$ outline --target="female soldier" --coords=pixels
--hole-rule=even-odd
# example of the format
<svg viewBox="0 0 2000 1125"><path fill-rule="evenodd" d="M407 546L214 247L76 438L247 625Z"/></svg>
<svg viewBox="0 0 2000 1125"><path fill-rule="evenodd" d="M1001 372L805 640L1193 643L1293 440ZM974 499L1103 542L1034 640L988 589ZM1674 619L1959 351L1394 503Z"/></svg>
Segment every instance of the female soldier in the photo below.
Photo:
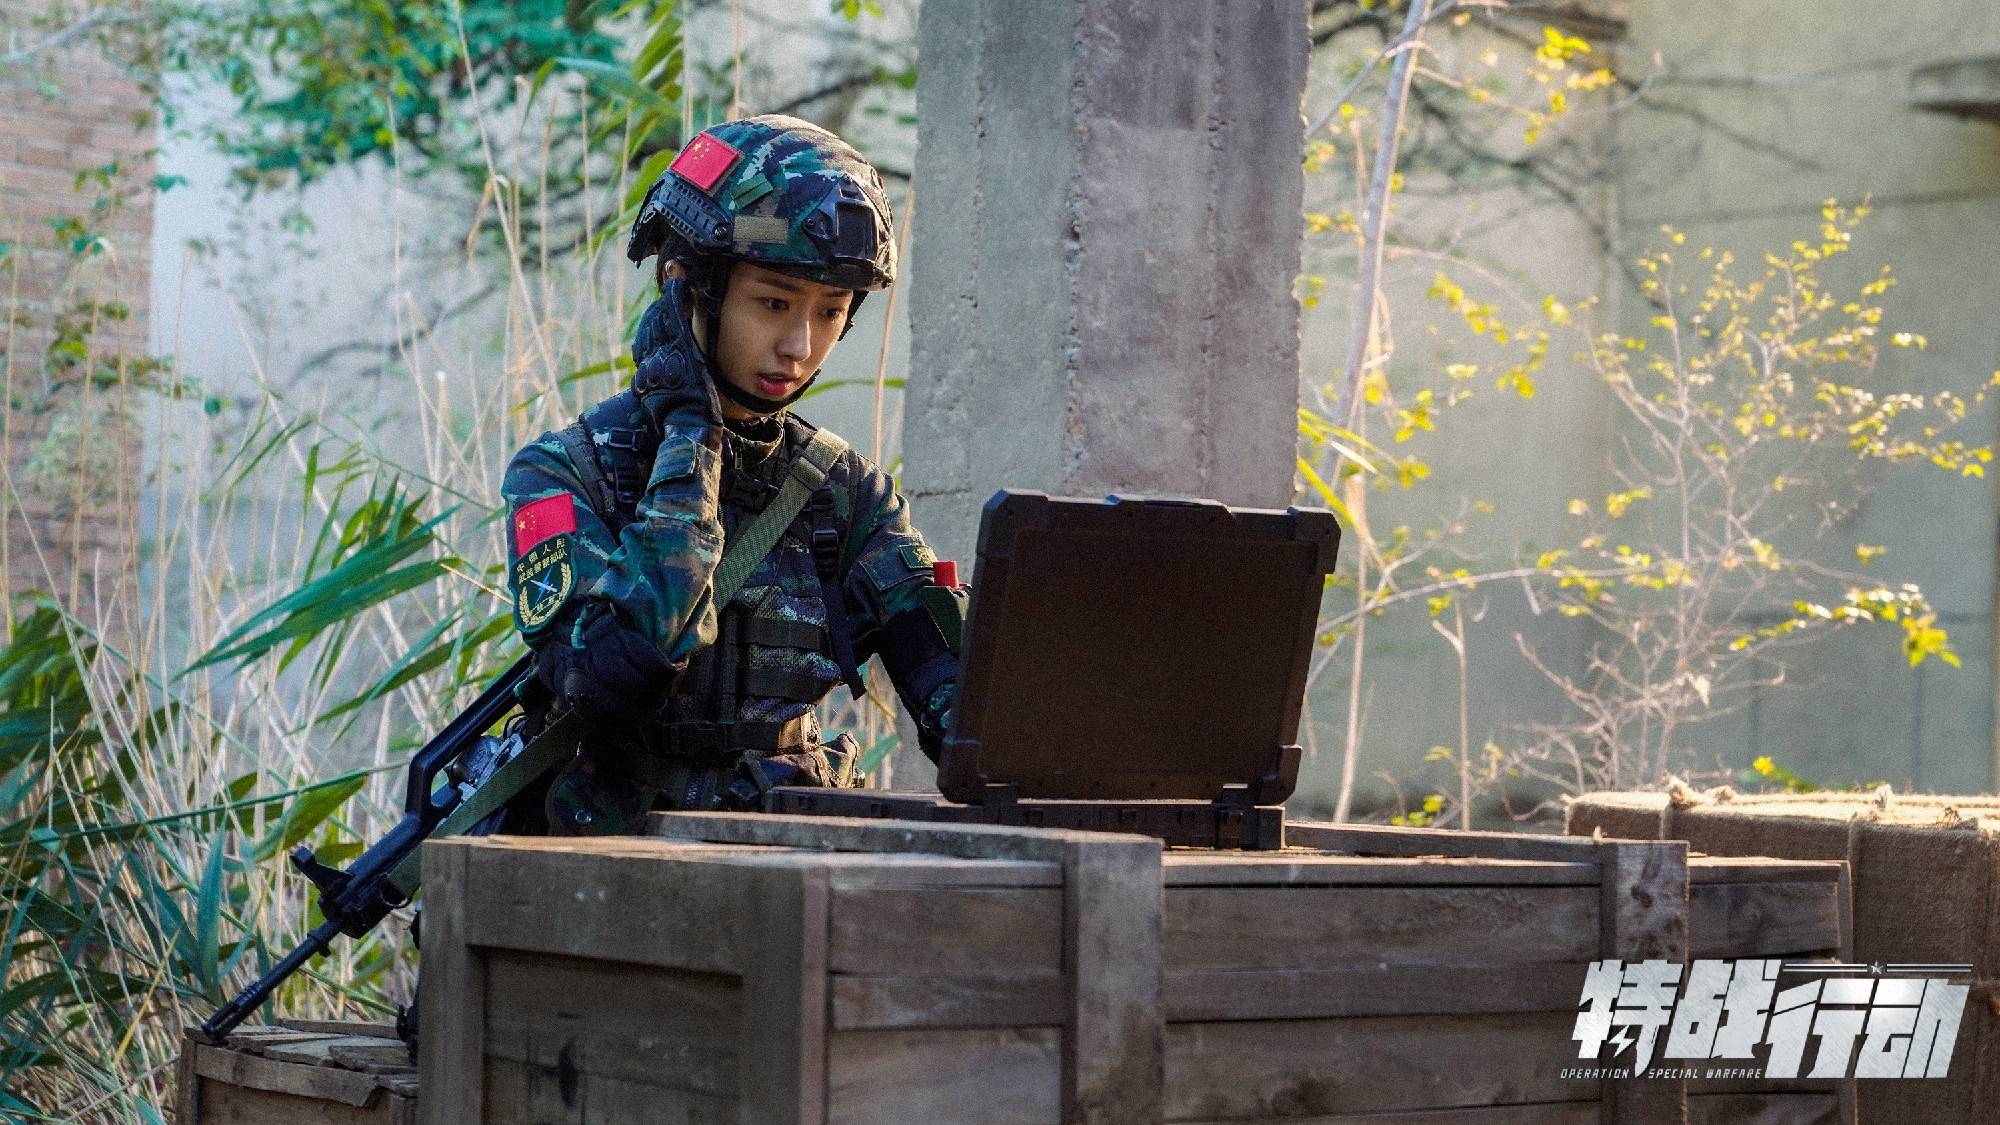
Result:
<svg viewBox="0 0 2000 1125"><path fill-rule="evenodd" d="M516 624L537 655L537 674L565 705L582 709L592 725L581 755L555 777L541 806L546 825L509 820L508 831L630 832L647 809L749 806L772 784L850 785L857 751L851 735L824 742L813 706L841 681L862 693L861 664L878 652L932 759L939 748L956 676L954 601L928 594L934 560L888 477L838 438L790 413L866 294L895 280L895 248L882 180L856 151L829 132L795 117L765 116L719 125L694 137L645 197L627 251L636 264L655 257L660 294L636 330L632 386L586 410L576 424L538 438L516 454L505 475Z"/></svg>

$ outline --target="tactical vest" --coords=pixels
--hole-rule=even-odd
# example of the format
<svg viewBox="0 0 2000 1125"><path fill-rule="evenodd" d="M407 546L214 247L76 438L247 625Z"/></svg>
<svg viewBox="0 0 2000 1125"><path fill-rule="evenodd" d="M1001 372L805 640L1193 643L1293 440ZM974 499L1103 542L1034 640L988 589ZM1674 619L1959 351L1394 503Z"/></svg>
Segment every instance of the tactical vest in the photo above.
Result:
<svg viewBox="0 0 2000 1125"><path fill-rule="evenodd" d="M856 501L846 459L838 456L786 533L804 530L825 623L821 626L784 612L786 591L774 586L747 586L727 604L718 606L718 639L692 657L667 700L667 710L685 712L666 722L639 725L631 731L641 745L617 757L622 779L661 791L675 808L704 808L733 783L742 762L790 763L805 770L807 783L846 785L858 753L851 735L822 747L812 707L836 684L845 681L858 697L866 690L856 667L842 581L853 565L860 537L847 534ZM658 438L642 424L636 398L629 389L586 410L580 420L557 432L592 509L614 533L638 519L637 510L650 475ZM791 467L803 423L786 416L777 449L752 471L734 469L720 499L728 523L732 510L737 520L732 538L776 499ZM808 706L801 715L781 720L740 716L738 710L756 700L787 700ZM837 679L826 678L827 660L837 671Z"/></svg>

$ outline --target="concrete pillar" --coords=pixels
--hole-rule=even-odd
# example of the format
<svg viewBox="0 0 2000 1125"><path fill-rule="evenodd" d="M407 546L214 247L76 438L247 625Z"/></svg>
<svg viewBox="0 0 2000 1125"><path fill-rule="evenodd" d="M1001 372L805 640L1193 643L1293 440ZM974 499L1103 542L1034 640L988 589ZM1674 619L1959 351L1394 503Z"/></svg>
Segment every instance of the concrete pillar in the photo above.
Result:
<svg viewBox="0 0 2000 1125"><path fill-rule="evenodd" d="M920 12L919 142L912 256L906 292L913 327L903 482L920 526L944 557L971 561L980 506L1001 486L1089 496L1112 492L1197 494L1241 505L1283 506L1292 500L1299 365L1299 308L1293 292L1302 238L1302 105L1308 50L1305 0L1214 0L1166 4L1141 0L928 0Z"/></svg>

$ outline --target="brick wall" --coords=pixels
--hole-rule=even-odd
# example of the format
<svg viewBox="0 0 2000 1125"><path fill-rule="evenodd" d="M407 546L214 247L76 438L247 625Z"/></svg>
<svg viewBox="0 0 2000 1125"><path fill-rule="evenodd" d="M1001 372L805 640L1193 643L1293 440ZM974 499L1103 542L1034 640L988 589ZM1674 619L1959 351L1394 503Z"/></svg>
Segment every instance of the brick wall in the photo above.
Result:
<svg viewBox="0 0 2000 1125"><path fill-rule="evenodd" d="M10 591L51 590L76 611L111 628L105 609L130 588L140 445L132 420L142 398L134 385L143 375L128 362L146 357L155 138L151 98L83 36L0 71L0 240L12 248L0 261L0 367L7 393L0 436L0 577ZM47 6L27 0L0 0L0 55L45 42L58 28L32 24ZM48 356L60 317L88 302L119 302L131 310L124 321L87 313L79 320L83 361L66 367ZM101 252L80 258L55 222L78 219L103 240ZM115 164L118 170L107 178L78 175Z"/></svg>

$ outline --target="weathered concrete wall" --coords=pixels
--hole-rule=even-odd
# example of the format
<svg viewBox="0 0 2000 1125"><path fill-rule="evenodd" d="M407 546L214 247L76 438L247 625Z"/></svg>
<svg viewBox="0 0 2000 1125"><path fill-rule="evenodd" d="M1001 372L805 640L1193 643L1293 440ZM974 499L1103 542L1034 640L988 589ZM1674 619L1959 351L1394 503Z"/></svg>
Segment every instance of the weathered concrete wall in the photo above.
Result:
<svg viewBox="0 0 2000 1125"><path fill-rule="evenodd" d="M1748 253L1811 236L1824 199L1873 203L1850 254L1828 271L1837 292L1851 292L1887 263L1901 282L1885 296L1886 324L1929 337L1925 351L1888 348L1868 385L1884 391L1976 390L2000 367L2000 322L1995 319L1988 253L2000 240L2000 126L1942 116L1910 105L1911 73L1936 61L2000 55L2000 6L1929 0L1888 9L1855 1L1793 0L1748 6L1721 0L1636 0L1627 56L1636 77L1650 77L1647 101L1619 121L1618 189L1623 237L1635 247L1656 239L1661 223L1689 231L1689 241ZM1764 691L1746 715L1702 738L1701 747L1739 765L1760 753L1824 785L1888 780L1905 787L1953 792L1990 791L1994 786L1996 502L1993 476L1978 481L1916 465L1872 475L1883 479L1815 549L1825 562L1854 570L1858 542L1889 548L1874 568L1886 579L1918 581L1948 627L1964 667L1907 666L1893 625L1857 630L1794 651L1784 684ZM1996 402L1975 409L1961 437L1979 444L1996 440Z"/></svg>
<svg viewBox="0 0 2000 1125"><path fill-rule="evenodd" d="M1002 486L1087 496L1115 491L1204 495L1236 504L1284 506L1292 497L1298 347L1297 302L1292 292L1302 231L1301 109L1307 54L1305 5L1292 0L1189 6L1116 0L959 1L926 3L920 16L919 140L910 299L914 335L905 440L909 489L919 522L944 556L970 560L980 506Z"/></svg>

